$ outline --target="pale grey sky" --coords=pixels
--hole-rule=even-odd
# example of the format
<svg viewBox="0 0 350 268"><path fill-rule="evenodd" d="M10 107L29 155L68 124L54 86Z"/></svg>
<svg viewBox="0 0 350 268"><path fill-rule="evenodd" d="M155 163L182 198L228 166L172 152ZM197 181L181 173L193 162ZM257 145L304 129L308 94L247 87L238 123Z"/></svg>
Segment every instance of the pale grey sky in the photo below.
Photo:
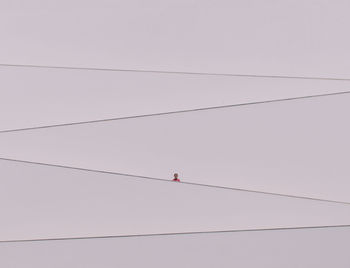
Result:
<svg viewBox="0 0 350 268"><path fill-rule="evenodd" d="M102 267L107 268L122 267L126 268L143 267L162 267L177 268L181 267L226 268L237 266L244 268L261 267L278 268L282 267L287 268L327 268L331 267L346 268L350 267L350 260L348 252L350 244L350 228L332 228L328 229L296 230L212 234L169 236L105 239L67 241L35 242L0 244L1 254L0 265L4 267L17 268L27 267L34 268L44 268L48 267L57 268L70 267L89 268Z"/></svg>
<svg viewBox="0 0 350 268"><path fill-rule="evenodd" d="M169 179L176 170L185 181L297 195L337 200L350 202L348 191L350 171L348 161L350 149L348 140L350 128L346 122L349 111L350 94L343 95L230 108L116 121L0 134L0 157L87 168Z"/></svg>
<svg viewBox="0 0 350 268"><path fill-rule="evenodd" d="M2 186L0 190L0 209L1 213L0 232L0 240L47 238L112 235L123 235L204 231L314 226L346 224L350 222L350 205L299 199L240 191L211 188L168 181L155 181L122 176L19 163L0 160Z"/></svg>
<svg viewBox="0 0 350 268"><path fill-rule="evenodd" d="M0 62L11 63L103 67L134 69L151 69L177 71L244 73L279 75L325 76L350 78L350 37L347 33L350 20L348 13L350 2L346 0L306 0L302 1L288 0L281 1L239 0L234 1L224 0L214 1L210 0L194 1L182 0L170 1L150 0L146 2L142 0L117 1L107 0L49 0L2 0L0 4Z"/></svg>
<svg viewBox="0 0 350 268"><path fill-rule="evenodd" d="M266 1L252 0L199 0L139 0L1 0L0 8L0 130L66 123L276 99L350 90L348 81L281 79L99 71L7 67L3 64L22 64L169 71L350 78L350 38L348 34L350 2L345 0ZM328 97L119 121L112 122L0 134L0 157L11 158L171 179L172 172L178 172L183 181L337 200L349 202L350 170L348 163L350 149L348 120L350 95ZM79 236L142 234L151 233L350 224L348 205L202 187L166 181L156 181L13 162L0 160L0 240ZM349 228L200 235L31 243L0 243L0 266L12 268L71 267L216 267L267 267L348 268Z"/></svg>
<svg viewBox="0 0 350 268"><path fill-rule="evenodd" d="M232 77L192 75L94 71L4 67L0 67L0 84L1 90L0 107L0 131L11 129L103 119L152 113L165 112L214 106L235 104L283 98L297 97L309 95L331 93L350 90L350 81L336 81L270 78Z"/></svg>

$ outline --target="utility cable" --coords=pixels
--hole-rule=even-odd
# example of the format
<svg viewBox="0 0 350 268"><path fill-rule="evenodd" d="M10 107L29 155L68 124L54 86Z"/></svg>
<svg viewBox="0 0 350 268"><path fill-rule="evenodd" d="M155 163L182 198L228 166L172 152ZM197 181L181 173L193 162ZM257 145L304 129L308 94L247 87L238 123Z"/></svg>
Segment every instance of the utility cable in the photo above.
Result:
<svg viewBox="0 0 350 268"><path fill-rule="evenodd" d="M79 240L105 239L118 238L156 237L165 236L201 235L206 234L219 234L232 233L255 232L282 231L301 230L323 229L336 228L349 228L350 225L330 225L328 226L314 226L292 227L269 228L257 229L247 229L229 230L207 231L182 232L172 233L164 233L142 234L120 235L101 236L79 237L74 237L52 238L45 238L14 240L0 240L0 243L8 243L31 242L41 242L56 241Z"/></svg>
<svg viewBox="0 0 350 268"><path fill-rule="evenodd" d="M170 115L197 112L213 110L222 109L243 107L248 106L255 105L259 105L272 103L276 103L290 101L294 101L304 99L311 99L325 97L344 95L350 93L350 89L349 91L345 91L330 93L321 94L304 96L279 99L268 100L264 101L259 101L244 103L216 106L200 108L182 110L166 112L155 113L139 115L123 117L110 118L106 119L102 119L87 121L74 122L70 123L57 124L40 126L23 128L4 130L0 130L0 134L3 133L8 133L13 132L34 130L52 128L61 127L65 127L78 125L100 123L114 121L123 120L152 117L157 116L166 116Z"/></svg>
<svg viewBox="0 0 350 268"><path fill-rule="evenodd" d="M296 76L276 75L268 75L248 74L222 73L200 72L173 71L155 70L129 69L104 68L88 67L61 66L42 65L24 64L14 64L0 63L0 67L14 67L29 68L52 69L77 70L96 71L119 72L149 73L165 74L184 75L216 76L237 77L260 78L287 79L319 80L340 81L350 81L350 78L323 77Z"/></svg>
<svg viewBox="0 0 350 268"><path fill-rule="evenodd" d="M143 176L130 174L99 170L83 168L61 165L53 164L37 162L23 160L4 158L0 157L0 160L14 162L23 163L32 165L36 165L68 169L81 171L98 173L123 176L131 178L149 180L160 181L168 183L178 183L171 180L169 180L153 177ZM180 182L180 184L186 185L190 185L210 188L227 190L240 191L259 194L270 195L291 198L308 200L312 201L316 201L332 203L350 205L350 202L339 201L302 196L291 195L278 193L261 191L255 190L238 188L205 184L200 183L186 182Z"/></svg>

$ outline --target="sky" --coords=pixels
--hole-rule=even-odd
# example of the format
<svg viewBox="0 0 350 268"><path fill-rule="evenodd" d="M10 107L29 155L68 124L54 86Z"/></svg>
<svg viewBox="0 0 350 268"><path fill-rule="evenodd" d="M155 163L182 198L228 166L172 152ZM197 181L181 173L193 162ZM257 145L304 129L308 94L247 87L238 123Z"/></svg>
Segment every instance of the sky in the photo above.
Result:
<svg viewBox="0 0 350 268"><path fill-rule="evenodd" d="M220 76L209 76L205 75L127 72L57 69L0 66L2 96L0 100L1 109L0 120L0 131L22 128L113 118L192 109L254 102L331 93L350 90L350 81L340 81L254 77Z"/></svg>
<svg viewBox="0 0 350 268"><path fill-rule="evenodd" d="M350 128L346 123L349 106L350 94L330 96L251 105L193 112L118 120L95 123L12 132L0 133L0 157L21 160L152 177L169 180L174 172L178 172L183 181L190 182L316 198L350 202L348 191L350 171L347 160L349 155L349 144L348 140Z"/></svg>
<svg viewBox="0 0 350 268"><path fill-rule="evenodd" d="M51 241L16 243L1 244L2 256L0 263L7 267L16 268L33 265L29 267L51 267L55 268L68 267L124 267L130 268L139 267L146 264L152 267L204 267L209 268L217 266L227 268L237 265L246 268L261 266L274 268L283 267L291 268L298 267L333 267L346 268L350 265L348 254L350 229L342 226L341 228L322 229L286 230L274 231L229 233L222 233L169 236L160 236L106 239Z"/></svg>
<svg viewBox="0 0 350 268"><path fill-rule="evenodd" d="M232 1L225 0L183 1L168 1L151 0L146 2L139 0L126 1L96 0L85 1L79 0L48 1L40 0L7 0L0 3L0 37L2 41L0 47L0 62L6 63L69 66L152 70L253 74L303 76L319 76L349 78L350 73L350 54L348 48L350 44L350 38L346 33L350 18L347 11L350 4L347 0L309 0L298 2L291 0L275 1L242 0Z"/></svg>
<svg viewBox="0 0 350 268"><path fill-rule="evenodd" d="M344 0L268 1L246 0L226 1L116 0L48 0L1 0L0 9L0 267L140 267L233 267L349 267L348 249L350 216L349 179L349 130L348 121L350 94L350 38L347 34L349 2ZM171 182L174 171L180 174L181 183Z"/></svg>

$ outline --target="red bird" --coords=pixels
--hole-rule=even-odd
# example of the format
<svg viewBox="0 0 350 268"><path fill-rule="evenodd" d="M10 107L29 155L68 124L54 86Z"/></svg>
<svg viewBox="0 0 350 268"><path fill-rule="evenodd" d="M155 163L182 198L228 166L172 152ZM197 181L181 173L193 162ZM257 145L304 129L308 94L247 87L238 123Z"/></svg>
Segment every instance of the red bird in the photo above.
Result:
<svg viewBox="0 0 350 268"><path fill-rule="evenodd" d="M178 180L178 175L176 172L174 175L173 181L180 182L179 178Z"/></svg>

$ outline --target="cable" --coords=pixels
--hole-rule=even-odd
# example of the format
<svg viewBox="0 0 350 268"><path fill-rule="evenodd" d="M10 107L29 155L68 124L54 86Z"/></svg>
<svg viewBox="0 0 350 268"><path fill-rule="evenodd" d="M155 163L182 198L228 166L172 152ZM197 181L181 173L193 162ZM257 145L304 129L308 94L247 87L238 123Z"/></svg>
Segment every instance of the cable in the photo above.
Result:
<svg viewBox="0 0 350 268"><path fill-rule="evenodd" d="M54 238L43 238L33 239L11 240L0 240L0 243L9 243L32 242L41 242L56 241L79 240L105 239L118 238L127 238L148 237L171 236L186 235L190 235L213 234L231 233L254 232L278 231L299 230L321 229L332 228L349 228L350 225L331 225L329 226L316 226L294 227L268 228L258 229L252 229L230 230L206 231L183 232L173 233L164 233L144 234L122 235L99 236L85 237L76 237Z"/></svg>
<svg viewBox="0 0 350 268"><path fill-rule="evenodd" d="M8 133L13 132L34 130L52 128L59 127L63 127L87 124L99 123L113 121L132 119L143 118L157 116L165 116L169 115L185 113L198 112L212 110L232 108L237 107L241 107L253 105L257 105L273 103L299 100L333 96L349 94L350 90L349 91L345 91L330 93L297 97L293 97L280 99L276 99L264 101L260 101L245 103L217 106L208 107L191 109L174 111L157 113L139 115L123 117L112 118L106 119L101 119L88 121L84 121L68 123L49 125L40 126L5 130L0 130L0 134L3 133Z"/></svg>
<svg viewBox="0 0 350 268"><path fill-rule="evenodd" d="M0 157L0 160L7 161L22 163L33 165L38 165L52 167L68 169L89 172L99 173L113 175L117 175L140 179L160 181L168 183L175 183L171 180L168 180L159 178L144 176L130 174L113 172L83 168L68 166L52 164L47 163L35 162L23 160L13 159L4 158ZM324 202L341 204L350 205L350 202L339 201L326 199L322 199L302 196L298 196L278 193L268 192L246 189L230 187L213 185L197 183L189 182L181 182L180 184L211 188L218 189L238 191L268 195L278 196L283 197L301 199Z"/></svg>
<svg viewBox="0 0 350 268"><path fill-rule="evenodd" d="M264 78L283 79L294 79L319 80L342 81L350 81L350 78L319 77L295 76L273 75L268 75L246 74L220 73L198 72L174 71L150 70L124 69L106 68L85 67L63 66L36 65L28 64L12 64L0 63L0 67L18 67L31 68L54 69L76 70L97 71L120 72L150 73L166 74L183 75L190 75L211 76L215 76L238 77Z"/></svg>

